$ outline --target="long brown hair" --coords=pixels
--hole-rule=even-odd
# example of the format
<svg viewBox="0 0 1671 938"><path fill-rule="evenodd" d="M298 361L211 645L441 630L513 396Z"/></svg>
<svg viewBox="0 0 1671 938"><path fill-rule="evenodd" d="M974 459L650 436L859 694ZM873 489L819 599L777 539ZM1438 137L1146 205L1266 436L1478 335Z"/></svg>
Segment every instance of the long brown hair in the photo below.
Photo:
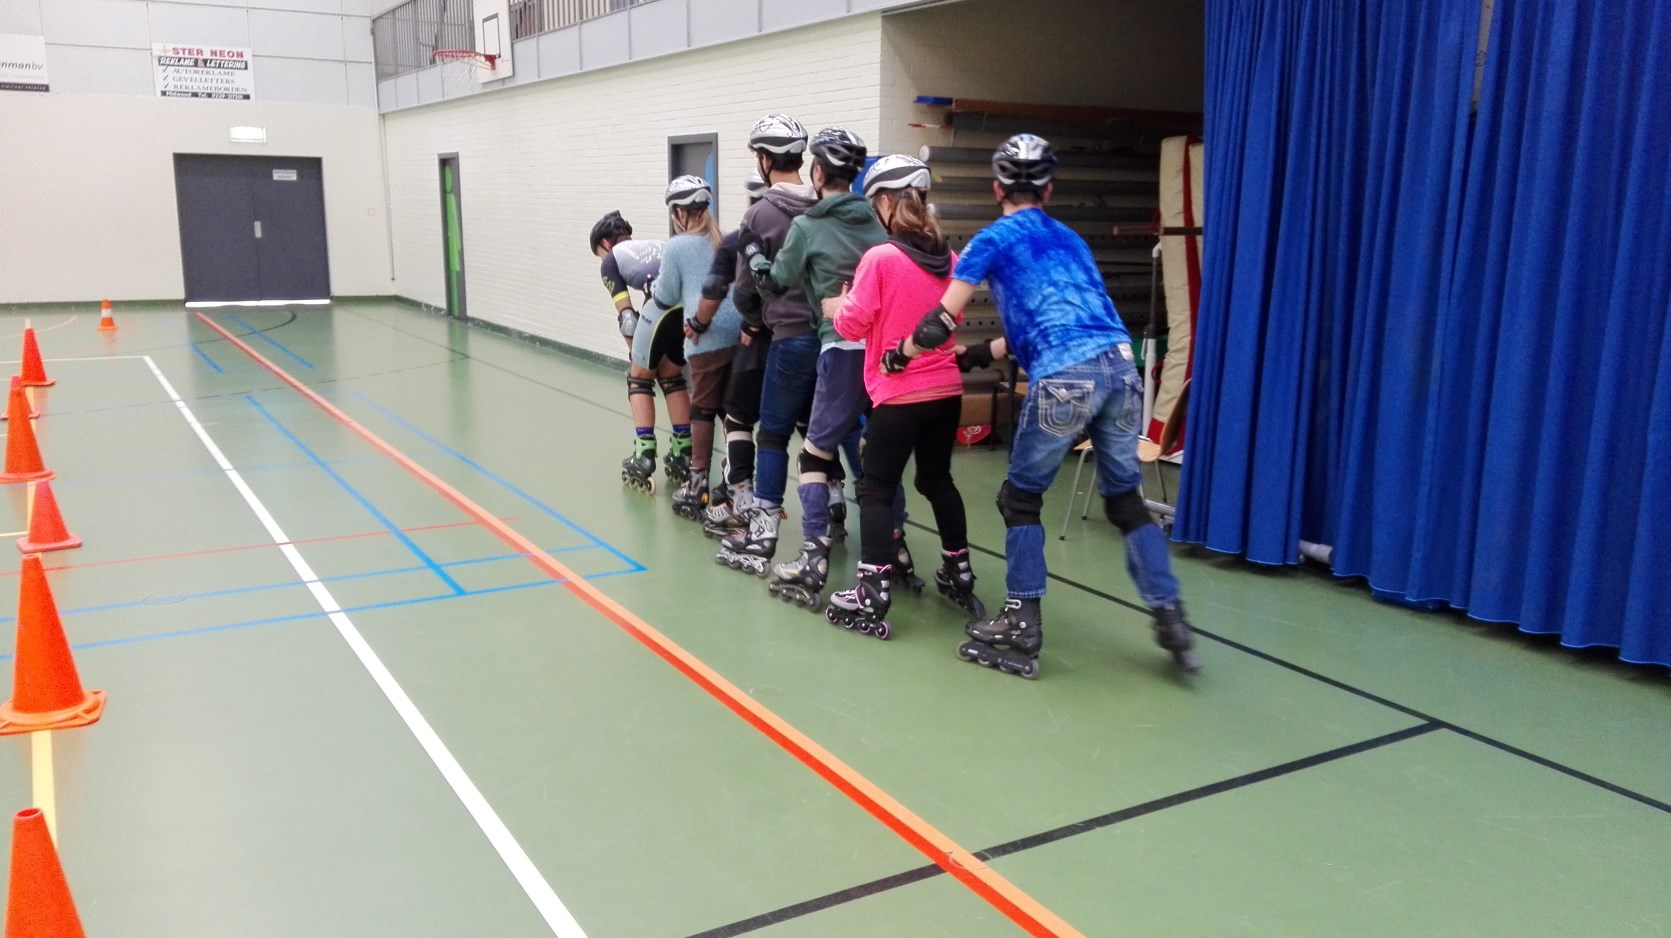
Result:
<svg viewBox="0 0 1671 938"><path fill-rule="evenodd" d="M937 216L928 205L921 190L916 188L906 188L900 191L888 193L894 196L893 213L888 226L891 232L913 232L927 236L931 241L934 253L944 253L947 248L947 242Z"/></svg>
<svg viewBox="0 0 1671 938"><path fill-rule="evenodd" d="M724 240L716 219L706 203L692 205L675 206L675 212L682 209L684 213L684 221L680 228L680 234L703 234L708 236L716 250ZM675 217L676 225L679 220Z"/></svg>

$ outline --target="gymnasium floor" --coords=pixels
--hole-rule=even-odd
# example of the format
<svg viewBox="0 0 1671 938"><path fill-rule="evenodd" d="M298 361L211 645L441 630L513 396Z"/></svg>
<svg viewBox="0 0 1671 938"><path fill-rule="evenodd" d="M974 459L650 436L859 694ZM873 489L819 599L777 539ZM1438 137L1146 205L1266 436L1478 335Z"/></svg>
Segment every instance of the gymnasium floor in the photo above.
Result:
<svg viewBox="0 0 1671 938"><path fill-rule="evenodd" d="M65 518L86 546L46 558L84 683L110 693L104 720L88 728L0 739L0 806L46 804L88 934L131 936L996 936L1034 932L1094 935L1663 935L1671 932L1671 692L1663 674L1553 647L1500 628L1374 604L1360 586L1176 550L1206 670L1186 680L1151 643L1113 530L1095 515L1056 541L1070 470L1046 503L1052 573L1042 680L1027 682L956 661L961 616L939 596L896 598L893 641L862 638L768 597L760 581L715 566L700 529L617 480L629 433L619 373L387 302L209 312L204 315L317 396L306 395L194 314L163 304L117 306L119 333L96 333L97 310L62 306L0 309L0 340L10 355L31 316L56 386L38 392L37 432ZM1002 523L991 505L1005 457L981 448L956 456L985 599L1002 597ZM23 527L23 486L6 492L7 531ZM910 534L919 559L935 556L930 530Z"/></svg>

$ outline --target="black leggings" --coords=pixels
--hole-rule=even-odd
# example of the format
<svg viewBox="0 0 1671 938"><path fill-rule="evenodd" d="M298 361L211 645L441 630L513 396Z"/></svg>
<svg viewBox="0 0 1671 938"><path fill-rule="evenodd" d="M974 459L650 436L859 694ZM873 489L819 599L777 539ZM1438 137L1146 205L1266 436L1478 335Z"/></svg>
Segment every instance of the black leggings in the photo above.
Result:
<svg viewBox="0 0 1671 938"><path fill-rule="evenodd" d="M950 472L950 461L962 408L961 397L953 397L923 402L875 407L865 427L861 456L863 476L858 485L861 528L861 556L864 563L874 565L891 564L895 558L892 540L894 498L907 462L915 453L916 463L915 489L929 501L940 533L942 550L957 551L968 548L965 508Z"/></svg>

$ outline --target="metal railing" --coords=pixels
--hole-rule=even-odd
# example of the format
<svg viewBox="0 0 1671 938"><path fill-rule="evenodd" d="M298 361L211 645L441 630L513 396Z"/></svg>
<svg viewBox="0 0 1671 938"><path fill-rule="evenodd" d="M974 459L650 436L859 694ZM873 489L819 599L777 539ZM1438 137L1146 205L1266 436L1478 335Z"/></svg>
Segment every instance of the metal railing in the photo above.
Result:
<svg viewBox="0 0 1671 938"><path fill-rule="evenodd" d="M510 0L511 37L512 41L571 26L654 0Z"/></svg>
<svg viewBox="0 0 1671 938"><path fill-rule="evenodd" d="M441 49L474 49L476 28L472 0L411 0L373 19L372 28L377 81L381 81L434 65L434 53Z"/></svg>

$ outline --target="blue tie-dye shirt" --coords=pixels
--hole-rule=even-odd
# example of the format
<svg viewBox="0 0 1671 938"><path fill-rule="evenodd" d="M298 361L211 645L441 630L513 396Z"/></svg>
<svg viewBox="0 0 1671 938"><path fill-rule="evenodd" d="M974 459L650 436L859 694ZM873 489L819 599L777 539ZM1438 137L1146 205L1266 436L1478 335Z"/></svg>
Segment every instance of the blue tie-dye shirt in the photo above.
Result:
<svg viewBox="0 0 1671 938"><path fill-rule="evenodd" d="M1044 378L1099 355L1118 344L1131 341L1127 329L1117 313L1089 247L1078 234L1039 209L1025 209L1001 218L977 233L961 253L952 276L975 286L987 281L997 303L1012 356L1031 377Z"/></svg>

